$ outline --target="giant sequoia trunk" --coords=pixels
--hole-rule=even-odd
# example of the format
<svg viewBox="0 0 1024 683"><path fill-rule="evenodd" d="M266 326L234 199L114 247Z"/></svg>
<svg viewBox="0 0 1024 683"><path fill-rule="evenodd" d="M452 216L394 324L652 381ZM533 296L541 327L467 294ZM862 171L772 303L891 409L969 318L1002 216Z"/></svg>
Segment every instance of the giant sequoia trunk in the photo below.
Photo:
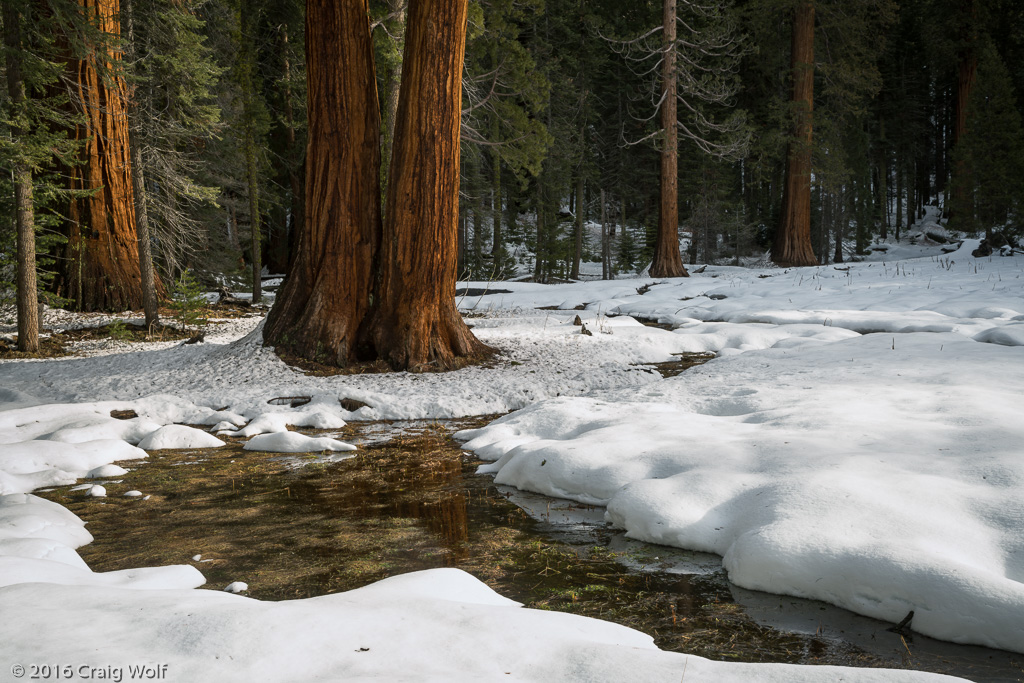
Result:
<svg viewBox="0 0 1024 683"><path fill-rule="evenodd" d="M953 104L953 150L957 150L959 144L968 133L967 126L968 104L976 80L978 59L976 47L977 37L977 0L960 0L960 25L961 29L955 97ZM973 211L971 192L974 183L970 177L970 169L962 155L957 155L952 167L950 215L950 223L954 226Z"/></svg>
<svg viewBox="0 0 1024 683"><path fill-rule="evenodd" d="M309 125L306 161L305 219L290 272L266 321L264 342L299 356L325 363L344 366L360 358L357 350L360 329L370 310L374 263L380 241L379 144L380 121L366 1L307 0L306 47Z"/></svg>
<svg viewBox="0 0 1024 683"><path fill-rule="evenodd" d="M795 123L787 160L781 221L776 233L771 255L773 262L781 266L804 266L819 265L811 244L810 210L814 55L814 32L815 10L813 2L804 2L796 8L793 22L791 63L793 84L792 89Z"/></svg>
<svg viewBox="0 0 1024 683"><path fill-rule="evenodd" d="M143 303L135 221L127 120L124 102L124 82L106 73L120 58L109 44L98 47L89 59L68 61L69 76L76 85L76 92L87 121L74 132L76 138L85 141L82 165L68 169L71 189L93 191L92 196L73 198L69 207L69 225L66 257L58 262L60 293L74 301L77 308L84 310L121 310L141 307ZM86 17L115 42L120 33L119 16L119 0L79 0ZM106 64L97 64L97 60L106 60Z"/></svg>
<svg viewBox="0 0 1024 683"><path fill-rule="evenodd" d="M409 8L401 88L393 148L375 300L376 308L369 333L377 354L396 369L445 369L457 366L461 359L479 357L490 350L472 335L455 307L460 146L461 92L468 0L411 0Z"/></svg>
<svg viewBox="0 0 1024 683"><path fill-rule="evenodd" d="M677 277L689 275L682 262L679 246L678 229L678 153L676 59L676 0L663 0L663 26L665 51L662 60L662 88L661 121L663 132L660 173L660 209L657 235L650 275L654 277Z"/></svg>

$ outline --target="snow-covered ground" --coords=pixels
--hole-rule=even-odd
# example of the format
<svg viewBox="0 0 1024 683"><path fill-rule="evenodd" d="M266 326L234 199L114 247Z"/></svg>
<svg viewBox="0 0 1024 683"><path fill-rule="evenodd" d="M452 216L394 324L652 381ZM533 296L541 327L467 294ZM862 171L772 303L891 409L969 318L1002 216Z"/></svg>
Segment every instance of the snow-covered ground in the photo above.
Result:
<svg viewBox="0 0 1024 683"><path fill-rule="evenodd" d="M460 300L478 337L503 352L493 366L434 375L407 374L307 377L288 368L262 345L258 326L241 339L87 358L0 363L0 483L0 550L0 654L14 662L118 663L94 654L116 642L118 660L168 663L168 680L307 680L311 678L602 680L921 680L913 674L712 663L692 656L658 652L646 635L591 619L521 609L463 573L448 569L399 577L348 593L288 603L264 603L220 592L190 590L203 580L191 566L146 569L115 575L92 573L73 550L91 538L74 515L27 493L38 487L72 482L113 461L145 457L136 445L168 424L199 424L249 437L285 433L289 424L335 429L346 420L462 416L517 411L463 437L504 484L608 506L608 518L637 538L722 554L732 581L749 588L817 598L893 622L914 610L913 629L936 637L1024 651L1024 256L972 259L969 242L953 254L805 269L746 269L711 266L687 279L596 282L556 286L521 283L469 283L489 293ZM715 352L708 364L667 380L645 366L687 352ZM196 434L163 428L161 448L186 443ZM297 408L267 404L276 397L310 395L313 402ZM300 447L281 436L262 440L261 451ZM353 413L340 408L346 397L369 404ZM115 421L109 411L129 409L139 417ZM644 326L636 318L658 321L674 329ZM572 323L578 314L591 336Z"/></svg>

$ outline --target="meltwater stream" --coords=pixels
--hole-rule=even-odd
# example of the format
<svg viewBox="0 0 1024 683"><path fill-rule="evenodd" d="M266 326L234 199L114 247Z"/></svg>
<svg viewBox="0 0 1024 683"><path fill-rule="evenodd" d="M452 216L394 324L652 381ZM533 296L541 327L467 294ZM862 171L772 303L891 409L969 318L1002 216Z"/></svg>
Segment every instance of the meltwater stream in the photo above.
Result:
<svg viewBox="0 0 1024 683"><path fill-rule="evenodd" d="M109 498L92 500L65 487L43 492L86 520L96 540L79 551L95 572L194 560L215 590L236 579L248 583L250 596L270 600L308 597L352 589L395 574L441 566L459 567L473 574L501 593L534 608L562 610L615 621L652 634L660 647L724 660L915 668L961 676L975 681L1010 683L1024 680L1021 655L945 643L914 634L902 636L888 630L892 625L859 616L823 603L744 590L729 583L718 556L636 542L604 522L604 510L497 486L490 476L475 474L479 463L450 437L455 430L483 425L487 418L467 420L354 423L335 435L360 446L351 458L333 461L317 454L290 456L243 451L239 440L223 448L154 452L120 480L107 483ZM143 490L151 499L133 502L119 495L120 488Z"/></svg>

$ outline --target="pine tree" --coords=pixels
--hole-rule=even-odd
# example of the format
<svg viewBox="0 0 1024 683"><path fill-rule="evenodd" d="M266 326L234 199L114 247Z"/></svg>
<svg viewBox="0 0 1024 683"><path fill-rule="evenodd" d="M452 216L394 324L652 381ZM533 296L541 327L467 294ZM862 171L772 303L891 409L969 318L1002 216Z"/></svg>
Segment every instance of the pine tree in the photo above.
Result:
<svg viewBox="0 0 1024 683"><path fill-rule="evenodd" d="M739 61L748 49L736 23L731 3L719 0L662 0L662 25L620 45L628 60L640 66L638 72L650 71L650 63L660 64L660 80L654 104L660 118L660 131L647 137L658 137L661 159L658 227L650 273L656 277L688 276L679 252L678 161L679 134L703 153L716 158L738 158L745 153L750 137L743 112L736 109L734 100L740 84L735 75ZM721 110L731 107L729 115L721 115ZM678 4L684 10L680 16Z"/></svg>
<svg viewBox="0 0 1024 683"><path fill-rule="evenodd" d="M140 252L154 246L152 259L170 279L182 271L195 256L208 248L207 232L196 214L214 204L220 190L205 181L206 167L201 157L204 147L222 133L220 110L213 98L223 70L215 64L211 48L207 46L205 22L199 16L200 3L195 0L131 0L121 9L126 24L125 49L129 91L129 113L133 168L136 172L136 220L139 228ZM149 242L140 234L145 230L151 234ZM163 293L158 283L155 291Z"/></svg>
<svg viewBox="0 0 1024 683"><path fill-rule="evenodd" d="M963 203L954 205L953 210L960 219L960 226L974 231L982 229L991 240L994 230L1009 227L1012 234L1019 237L1022 232L1020 214L1024 200L1024 129L1016 102L1008 69L993 46L989 43L980 50L977 78L967 105L966 133L955 150L955 160L965 171L956 182L971 182L958 195ZM1006 226L1012 217L1014 226Z"/></svg>
<svg viewBox="0 0 1024 683"><path fill-rule="evenodd" d="M16 215L17 291L18 350L33 353L39 349L39 314L37 304L34 207L32 175L29 160L24 155L15 153L11 158L14 210ZM3 42L6 53L6 76L8 96L10 103L10 130L12 143L22 145L29 134L26 89L22 66L23 45L21 8L13 2L4 3L2 18L3 26Z"/></svg>

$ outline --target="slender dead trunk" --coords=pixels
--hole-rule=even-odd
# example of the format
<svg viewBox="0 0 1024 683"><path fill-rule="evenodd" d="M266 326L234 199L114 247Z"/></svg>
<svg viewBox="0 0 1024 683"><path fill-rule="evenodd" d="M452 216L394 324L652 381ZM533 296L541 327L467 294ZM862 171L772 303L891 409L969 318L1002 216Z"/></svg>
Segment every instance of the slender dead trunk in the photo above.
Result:
<svg viewBox="0 0 1024 683"><path fill-rule="evenodd" d="M896 238L898 239L900 229L902 225L903 217L903 209L902 166L901 155L897 153L895 164L895 225L894 223Z"/></svg>
<svg viewBox="0 0 1024 683"><path fill-rule="evenodd" d="M781 221L776 233L771 255L773 262L783 267L819 265L811 244L811 171L813 95L815 6L812 2L804 2L795 9L793 22L791 66L792 72L792 100L795 120L792 140L789 145L787 160Z"/></svg>
<svg viewBox="0 0 1024 683"><path fill-rule="evenodd" d="M402 78L403 65L401 59L385 73L385 99L383 115L382 142L381 185L384 191L381 202L386 202L388 183L388 175L390 168ZM408 0L388 0L388 8L391 18L388 23L390 36L395 42L400 52L403 48L406 30L406 12Z"/></svg>
<svg viewBox="0 0 1024 683"><path fill-rule="evenodd" d="M602 265L602 280L609 279L609 246L607 217L606 194L603 188L600 192L601 226L601 243Z"/></svg>
<svg viewBox="0 0 1024 683"><path fill-rule="evenodd" d="M378 355L396 369L448 369L487 353L491 350L476 339L466 326L455 306L456 265L462 83L468 0L410 0L401 88L395 131L375 300L376 307L367 334Z"/></svg>
<svg viewBox="0 0 1024 683"><path fill-rule="evenodd" d="M661 106L661 124L663 134L660 173L660 207L657 238L649 274L654 277L685 277L689 275L683 264L679 248L678 225L678 162L676 52L676 0L663 0L663 40Z"/></svg>
<svg viewBox="0 0 1024 683"><path fill-rule="evenodd" d="M570 274L570 278L574 280L578 280L580 275L580 263L582 256L582 246L584 215L583 209L584 205L584 181L582 175L578 175L576 180L575 195L575 204L576 212L574 224L574 240L572 261Z"/></svg>
<svg viewBox="0 0 1024 683"><path fill-rule="evenodd" d="M284 104L286 140L288 151L289 181L291 200L290 222L288 236L288 254L285 272L289 271L297 251L299 234L303 231L305 211L301 152L296 143L296 129L292 104L291 73L291 62L288 47L288 34L286 26L283 31L283 39L285 50L284 70L285 74Z"/></svg>
<svg viewBox="0 0 1024 683"><path fill-rule="evenodd" d="M492 189L492 241L491 254L498 270L497 277L502 277L503 257L504 253L502 225L502 192L501 159L497 149L492 149L491 154L492 171L491 175ZM492 113L491 119L492 127L491 133L493 141L498 141L500 130L497 115ZM496 54L493 61L497 61Z"/></svg>
<svg viewBox="0 0 1024 683"><path fill-rule="evenodd" d="M535 282L545 282L543 262L546 257L545 232L545 216L544 193L541 181L538 179L537 185L536 208L536 245L535 254L534 277Z"/></svg>
<svg viewBox="0 0 1024 683"><path fill-rule="evenodd" d="M127 102L129 147L131 151L132 165L132 182L138 244L140 274L145 322L146 328L151 329L159 320L158 308L159 304L150 237L148 214L147 194L145 184L145 161L141 143L139 139L139 129L141 124L139 95L138 88ZM137 55L133 0L125 0L122 14L126 24L127 42L126 40L128 63L133 63Z"/></svg>
<svg viewBox="0 0 1024 683"><path fill-rule="evenodd" d="M306 220L290 272L266 320L264 342L301 357L343 367L359 359L358 333L371 308L373 267L380 243L379 140L380 123L366 0L338 3L328 0L306 0L306 48L309 122L305 194Z"/></svg>
<svg viewBox="0 0 1024 683"><path fill-rule="evenodd" d="M73 132L76 139L83 141L83 164L67 169L71 190L92 191L91 195L71 200L68 211L69 227L66 254L58 263L59 277L58 286L72 297L80 310L122 310L141 307L143 302L133 195L128 123L125 108L124 82L116 72L121 57L111 46L120 36L119 0L79 0L86 17L110 39L105 44L96 46L91 56L83 60L68 60L68 75L76 85L75 95L87 121Z"/></svg>
<svg viewBox="0 0 1024 683"><path fill-rule="evenodd" d="M251 250L252 304L260 303L262 296L261 286L262 280L261 244L262 238L259 201L257 151L254 133L250 127L245 136L245 150L248 204L250 218Z"/></svg>
<svg viewBox="0 0 1024 683"><path fill-rule="evenodd" d="M34 206L31 168L24 159L16 155L12 165L15 207L17 264L16 297L18 340L18 349L23 352L34 353L39 351L39 307L37 297ZM2 13L5 46L8 95L11 101L12 120L11 133L16 142L27 133L17 122L24 113L26 102L26 92L22 75L21 54L22 49L21 30L21 15L12 3L4 3Z"/></svg>

